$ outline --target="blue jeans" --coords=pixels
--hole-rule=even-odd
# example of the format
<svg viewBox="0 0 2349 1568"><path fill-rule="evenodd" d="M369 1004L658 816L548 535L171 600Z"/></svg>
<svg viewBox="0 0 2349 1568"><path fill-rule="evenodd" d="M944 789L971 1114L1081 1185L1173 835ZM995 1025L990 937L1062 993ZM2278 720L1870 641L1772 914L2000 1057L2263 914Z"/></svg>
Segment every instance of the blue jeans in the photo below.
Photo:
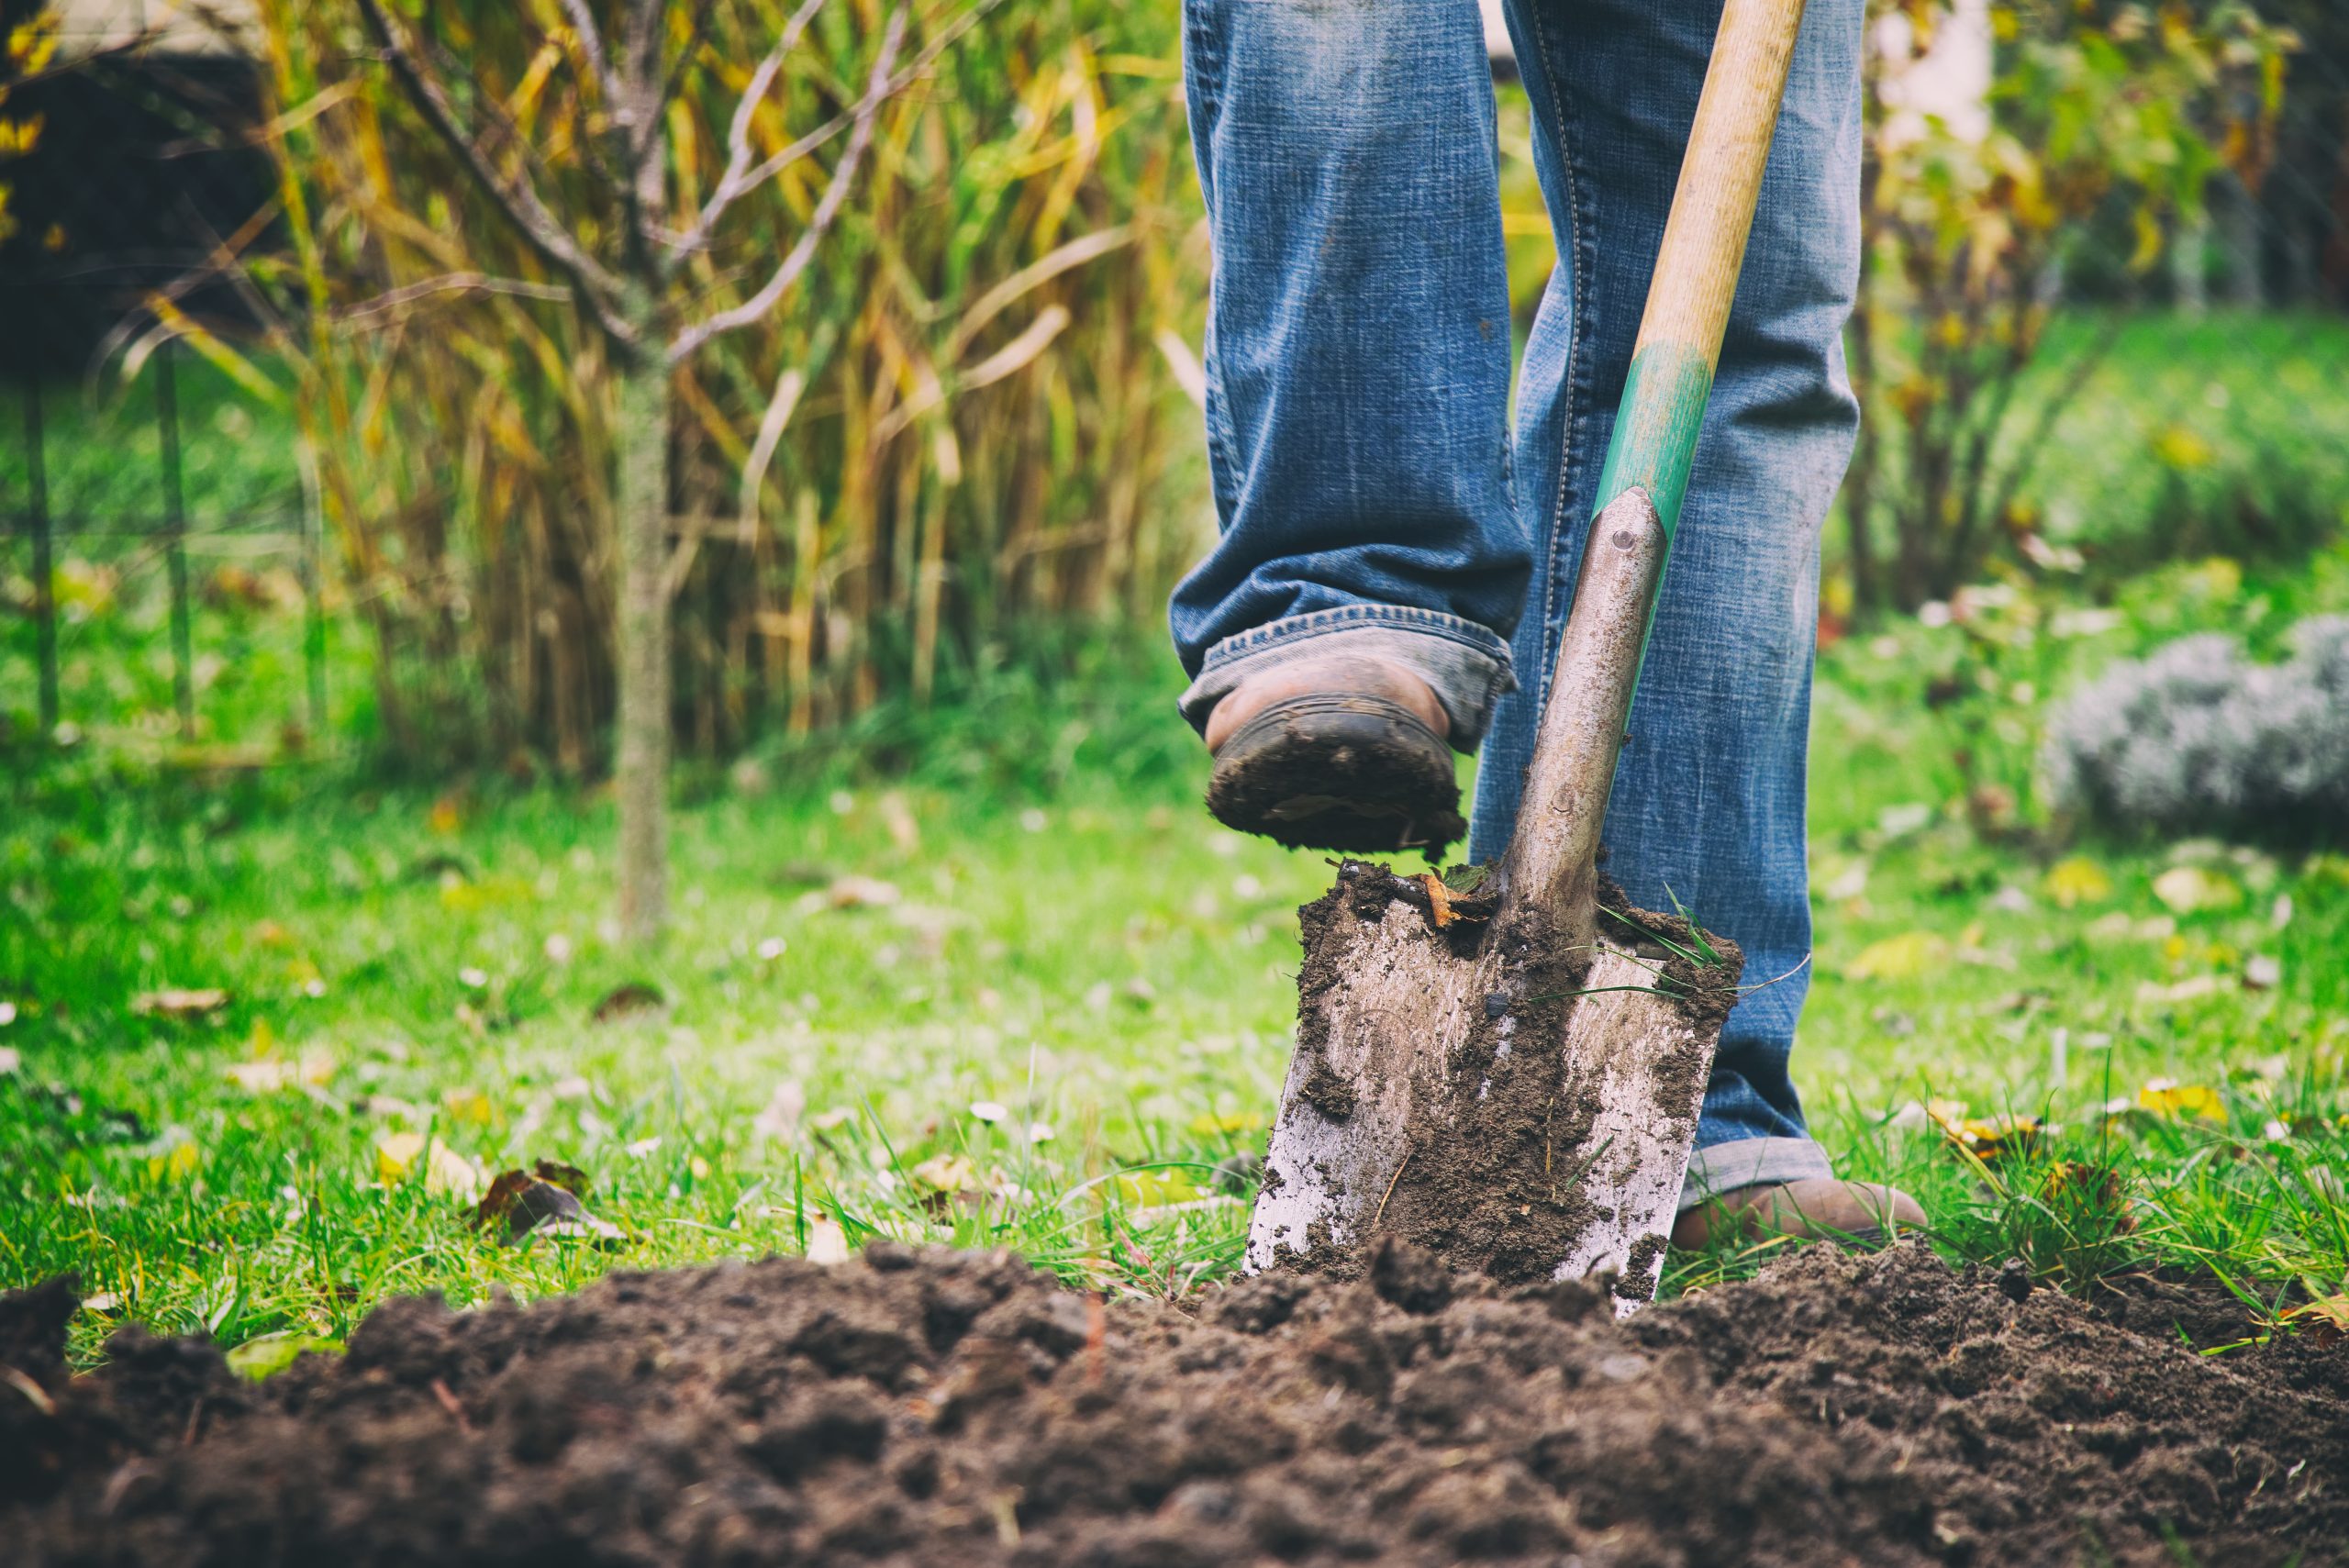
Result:
<svg viewBox="0 0 2349 1568"><path fill-rule="evenodd" d="M1508 840L1648 284L1720 11L1720 0L1508 0L1508 23L1534 113L1534 156L1560 258L1532 323L1510 414L1511 324L1498 206L1494 95L1475 0L1186 0L1186 62L1194 142L1216 259L1206 364L1210 466L1223 534L1172 601L1173 633L1193 682L1183 708L1196 725L1240 680L1299 653L1353 650L1415 667L1444 704L1462 751L1481 747L1470 854L1493 859ZM1728 1019L1707 1096L1687 1195L1829 1173L1787 1073L1811 951L1804 810L1820 524L1849 461L1858 417L1840 347L1858 274L1863 0L1811 0L1608 816L1606 868L1642 906L1669 909L1673 897L1745 948L1750 992Z"/></svg>

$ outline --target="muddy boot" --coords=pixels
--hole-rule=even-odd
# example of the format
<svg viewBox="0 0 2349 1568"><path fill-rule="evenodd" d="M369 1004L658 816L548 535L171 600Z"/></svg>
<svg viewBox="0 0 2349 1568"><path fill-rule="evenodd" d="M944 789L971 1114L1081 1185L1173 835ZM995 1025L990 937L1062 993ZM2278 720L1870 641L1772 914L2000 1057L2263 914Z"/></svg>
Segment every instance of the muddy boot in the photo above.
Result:
<svg viewBox="0 0 2349 1568"><path fill-rule="evenodd" d="M1670 1238L1675 1246L1698 1249L1725 1235L1757 1239L1778 1235L1871 1244L1891 1240L1903 1230L1923 1228L1928 1221L1921 1208L1910 1195L1886 1185L1820 1177L1779 1184L1762 1184L1722 1192L1678 1217Z"/></svg>
<svg viewBox="0 0 2349 1568"><path fill-rule="evenodd" d="M1378 659L1334 657L1295 661L1243 684L1217 704L1204 732L1215 762L1208 795L1208 809L1225 825L1293 847L1369 853L1422 848L1431 860L1464 833L1446 711L1429 687L1408 669Z"/></svg>

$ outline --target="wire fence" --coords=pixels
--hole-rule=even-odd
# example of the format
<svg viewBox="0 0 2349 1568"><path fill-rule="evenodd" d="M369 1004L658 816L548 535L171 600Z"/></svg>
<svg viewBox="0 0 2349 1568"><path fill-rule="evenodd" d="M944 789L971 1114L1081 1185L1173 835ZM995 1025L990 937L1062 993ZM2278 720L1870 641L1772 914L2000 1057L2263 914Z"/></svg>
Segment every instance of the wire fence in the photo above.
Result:
<svg viewBox="0 0 2349 1568"><path fill-rule="evenodd" d="M269 219L275 178L256 137L261 105L253 65L204 30L159 28L133 11L83 6L61 14L96 26L56 32L54 57L15 61L30 68L0 102L0 184L8 191L0 241L0 507L6 522L7 666L0 674L0 723L71 735L92 725L156 730L183 742L265 742L272 751L327 730L326 573L318 528L291 439L171 335L169 322L190 317L234 327L244 311L233 274L219 263L227 243Z"/></svg>
<svg viewBox="0 0 2349 1568"><path fill-rule="evenodd" d="M364 681L330 681L340 602L291 421L240 396L233 382L171 335L174 317L199 318L232 337L247 308L224 253L266 248L274 192L253 66L235 51L164 36L128 48L117 29L62 38L60 59L0 100L0 728L110 727L186 741L273 749L332 734L346 684L355 710ZM2288 62L2276 139L2247 177L2214 180L2206 213L2173 231L2165 262L2149 272L2125 265L2129 236L2089 247L2065 286L2082 306L2162 311L2164 335L2235 341L2233 377L2204 376L2182 350L2174 366L2133 367L2136 422L2115 450L2165 454L2160 483L2188 494L2191 470L2225 467L2190 445L2228 430L2249 461L2273 466L2295 441L2307 449L2304 509L2338 528L2349 506L2340 459L2349 445L2349 12L2334 0L2277 0L2302 39ZM0 0L0 37L29 14L28 0ZM2091 501L2110 485L2098 474L2075 484Z"/></svg>

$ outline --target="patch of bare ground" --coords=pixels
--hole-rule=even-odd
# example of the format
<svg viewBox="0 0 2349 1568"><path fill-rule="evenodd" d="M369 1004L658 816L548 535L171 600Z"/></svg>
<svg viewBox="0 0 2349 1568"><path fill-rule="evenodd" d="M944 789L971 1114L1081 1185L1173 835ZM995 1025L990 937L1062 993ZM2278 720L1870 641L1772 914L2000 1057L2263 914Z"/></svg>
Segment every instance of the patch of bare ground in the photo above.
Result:
<svg viewBox="0 0 2349 1568"><path fill-rule="evenodd" d="M2208 1327L2209 1304L2146 1288L2090 1306L2042 1290L2017 1299L1912 1243L1873 1256L1811 1248L1753 1280L1648 1310L1619 1327L1595 1285L1505 1289L1451 1278L1424 1254L1391 1250L1353 1283L1273 1275L1174 1304L1097 1304L1007 1256L880 1247L837 1269L790 1260L609 1278L573 1297L455 1314L431 1300L394 1300L365 1321L342 1359L311 1357L260 1386L235 1380L209 1346L123 1333L100 1373L70 1378L61 1357L72 1293L62 1283L1 1297L0 1539L23 1564L756 1564L794 1562L1185 1568L1254 1563L1709 1565L2169 1563L2168 1530L2204 1565L2336 1562L2349 1530L2349 1351L2299 1339L2214 1357L2193 1354L2173 1324Z"/></svg>

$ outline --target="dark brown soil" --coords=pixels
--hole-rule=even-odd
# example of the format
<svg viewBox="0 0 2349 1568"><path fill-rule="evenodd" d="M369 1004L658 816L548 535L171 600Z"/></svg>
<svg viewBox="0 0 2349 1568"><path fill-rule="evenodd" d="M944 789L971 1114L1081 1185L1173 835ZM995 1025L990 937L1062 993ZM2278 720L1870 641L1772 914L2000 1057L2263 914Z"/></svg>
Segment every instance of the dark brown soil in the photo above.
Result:
<svg viewBox="0 0 2349 1568"><path fill-rule="evenodd" d="M118 1335L106 1371L69 1380L60 1358L71 1293L58 1285L0 1301L0 1558L29 1565L885 1563L903 1567L1302 1563L1623 1565L2261 1564L2338 1562L2349 1531L2349 1352L2301 1340L2208 1358L2181 1344L2174 1320L2213 1328L2207 1300L2140 1289L2097 1309L2044 1291L2010 1295L1911 1244L1870 1257L1811 1249L1751 1282L1648 1310L1619 1328L1592 1285L1503 1289L1453 1279L1421 1252L1388 1251L1355 1284L1274 1275L1171 1305L1097 1305L1004 1256L882 1249L834 1270L789 1260L609 1279L572 1298L454 1314L429 1300L395 1300L369 1318L341 1361L310 1358L261 1386L237 1383L208 1347Z"/></svg>

